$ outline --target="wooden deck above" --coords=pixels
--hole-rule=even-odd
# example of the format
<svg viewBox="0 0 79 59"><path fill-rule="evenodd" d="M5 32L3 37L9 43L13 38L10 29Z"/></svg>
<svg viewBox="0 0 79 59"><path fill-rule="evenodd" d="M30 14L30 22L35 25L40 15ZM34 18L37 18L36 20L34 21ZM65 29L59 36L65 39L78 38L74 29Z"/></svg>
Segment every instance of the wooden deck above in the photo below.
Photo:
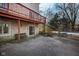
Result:
<svg viewBox="0 0 79 59"><path fill-rule="evenodd" d="M15 19L17 20L17 19L29 22L34 23L38 23L36 24L40 23L44 23L43 24L46 22L46 18L42 16L38 13L26 7L19 3L9 3L8 6L8 8L6 8L2 6L0 6L0 16L2 16Z"/></svg>

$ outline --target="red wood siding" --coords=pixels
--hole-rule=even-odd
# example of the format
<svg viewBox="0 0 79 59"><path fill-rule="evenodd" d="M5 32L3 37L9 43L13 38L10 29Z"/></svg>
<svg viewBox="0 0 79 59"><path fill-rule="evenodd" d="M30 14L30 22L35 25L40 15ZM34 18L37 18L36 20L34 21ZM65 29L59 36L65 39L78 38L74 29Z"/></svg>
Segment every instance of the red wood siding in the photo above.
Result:
<svg viewBox="0 0 79 59"><path fill-rule="evenodd" d="M23 17L26 21L28 18L29 21L33 21L34 19L34 23L36 20L36 22L40 22L44 23L44 22L46 18L42 16L38 13L22 5L18 3L9 3L9 9L3 8L6 10L8 10L8 13L16 16ZM1 8L2 8L2 7L1 6Z"/></svg>
<svg viewBox="0 0 79 59"><path fill-rule="evenodd" d="M11 3L9 4L9 9L10 9L16 12L15 13L21 15L21 16L26 17L27 16L28 17L29 16L29 10L15 3ZM14 12L11 12L14 13ZM17 12L17 13L16 13Z"/></svg>

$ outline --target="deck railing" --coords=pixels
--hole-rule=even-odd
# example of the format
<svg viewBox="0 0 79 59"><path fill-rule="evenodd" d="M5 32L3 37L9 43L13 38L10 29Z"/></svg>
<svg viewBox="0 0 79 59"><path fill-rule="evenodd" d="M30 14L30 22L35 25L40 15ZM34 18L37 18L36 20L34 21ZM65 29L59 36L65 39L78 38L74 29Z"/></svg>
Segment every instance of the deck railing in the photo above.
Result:
<svg viewBox="0 0 79 59"><path fill-rule="evenodd" d="M42 16L38 13L26 7L19 3L9 3L8 6L10 7L7 8L3 6L0 6L0 10L1 10L7 13L21 17L25 18L29 20L29 19L32 20L44 23L46 18Z"/></svg>

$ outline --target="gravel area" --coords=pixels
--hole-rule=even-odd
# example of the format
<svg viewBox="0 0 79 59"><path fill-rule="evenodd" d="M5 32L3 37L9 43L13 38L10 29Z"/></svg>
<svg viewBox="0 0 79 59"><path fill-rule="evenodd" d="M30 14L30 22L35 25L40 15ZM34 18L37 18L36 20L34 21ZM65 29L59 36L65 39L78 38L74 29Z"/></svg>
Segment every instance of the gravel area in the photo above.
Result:
<svg viewBox="0 0 79 59"><path fill-rule="evenodd" d="M2 45L0 48L1 55L6 56L78 56L79 54L79 41L69 39L56 37L51 38L53 37L46 37L40 36L35 38L34 38L27 41L21 42L22 43L17 43L11 44L13 43L7 43L6 45Z"/></svg>

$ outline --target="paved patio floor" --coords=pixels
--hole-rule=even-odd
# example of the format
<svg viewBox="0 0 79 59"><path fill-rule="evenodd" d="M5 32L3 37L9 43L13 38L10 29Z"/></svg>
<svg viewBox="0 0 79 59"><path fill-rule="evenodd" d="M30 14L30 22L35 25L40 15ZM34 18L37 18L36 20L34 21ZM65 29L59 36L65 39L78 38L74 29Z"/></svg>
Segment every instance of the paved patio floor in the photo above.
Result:
<svg viewBox="0 0 79 59"><path fill-rule="evenodd" d="M1 55L12 56L72 56L79 55L79 41L68 39L56 37L50 38L52 37L46 37L41 36L34 38L31 40L30 38L30 40L19 43L13 43L15 44L8 43L5 45L1 46L1 49L0 47L1 50L0 49L1 54Z"/></svg>

